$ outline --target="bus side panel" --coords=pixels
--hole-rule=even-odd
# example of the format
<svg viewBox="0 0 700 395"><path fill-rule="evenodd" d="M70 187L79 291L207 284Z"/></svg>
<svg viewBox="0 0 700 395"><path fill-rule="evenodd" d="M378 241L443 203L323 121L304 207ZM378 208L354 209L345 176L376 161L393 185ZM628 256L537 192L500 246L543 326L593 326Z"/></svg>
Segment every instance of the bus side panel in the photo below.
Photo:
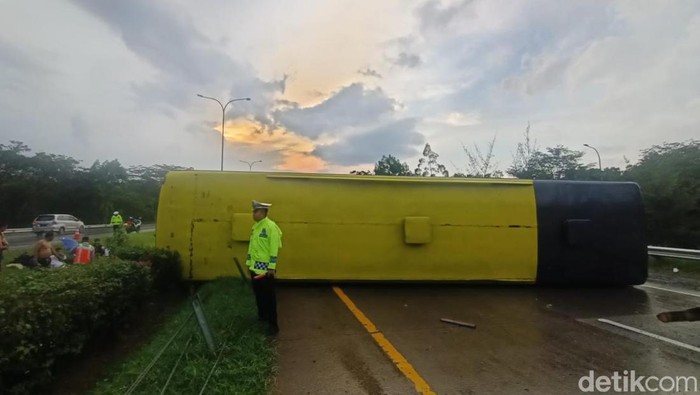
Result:
<svg viewBox="0 0 700 395"><path fill-rule="evenodd" d="M175 248L191 260L193 266L184 270L186 277L198 280L234 275L232 257L245 261L247 241L241 239L242 230L235 231L238 221L251 211L250 202L254 199L273 203L270 216L283 230L283 243L277 277L285 279L328 280L490 280L534 282L537 271L537 230L535 196L531 181L509 181L362 177L219 172L179 172L169 174L162 193L158 224L158 246ZM416 244L407 243L411 218L425 219L428 229L419 229L423 239ZM198 221L227 223L222 226L196 233L196 243L192 242L192 224ZM190 254L192 248L199 249L199 239L206 239L206 233L212 233L212 247ZM176 237L167 236L175 230Z"/></svg>

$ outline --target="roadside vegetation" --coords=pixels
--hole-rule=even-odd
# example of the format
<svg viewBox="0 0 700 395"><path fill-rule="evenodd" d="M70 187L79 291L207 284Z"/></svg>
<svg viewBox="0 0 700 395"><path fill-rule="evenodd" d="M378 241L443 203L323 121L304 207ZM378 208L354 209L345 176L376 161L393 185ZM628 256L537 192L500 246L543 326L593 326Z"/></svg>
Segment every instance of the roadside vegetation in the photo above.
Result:
<svg viewBox="0 0 700 395"><path fill-rule="evenodd" d="M68 265L62 269L6 267L0 274L0 393L19 394L43 392L52 382L57 368L65 361L80 355L93 339L109 332L117 332L131 323L142 311L142 307L158 293L169 292L176 294L182 287L179 274L181 265L179 256L169 251L154 249L154 237L152 233L121 235L106 241L117 253L108 258L103 257L88 265ZM117 252L132 245L142 251L138 259L122 259ZM22 253L27 253L29 249L19 249L7 254L8 261Z"/></svg>
<svg viewBox="0 0 700 395"><path fill-rule="evenodd" d="M30 147L19 141L11 141L7 144L0 144L0 220L7 222L10 228L22 228L31 227L32 220L39 214L48 213L61 213L74 215L88 224L103 224L109 222L112 212L119 211L125 216L143 217L144 222L154 221L156 213L160 186L167 172L171 170L184 170L184 167L168 165L140 166L124 167L116 160L96 162L84 167L80 161L68 156L42 152L32 153ZM40 194L35 191L47 191Z"/></svg>
<svg viewBox="0 0 700 395"><path fill-rule="evenodd" d="M71 265L62 269L5 269L0 276L0 393L16 394L33 393L50 383L56 363L62 358L79 354L91 337L105 328L121 326L140 305L149 293L152 279L147 268L133 263L119 260L103 261L88 265Z"/></svg>
<svg viewBox="0 0 700 395"><path fill-rule="evenodd" d="M215 352L211 353L205 342L190 303L185 303L144 346L132 353L126 360L115 363L106 377L100 380L91 393L96 394L197 394L201 393L214 394L266 394L270 388L275 356L273 343L265 337L256 317L254 301L247 286L238 279L222 279L204 285L199 291L204 311L215 342Z"/></svg>
<svg viewBox="0 0 700 395"><path fill-rule="evenodd" d="M269 391L274 364L274 343L265 337L258 321L252 294L247 284L233 279L215 281L204 285L187 297L188 287L181 281L181 258L173 252L154 248L154 233L119 234L104 239L112 255L88 265L71 265L58 269L23 269L7 268L0 273L0 393L19 394L47 392L56 383L67 388L52 388L58 394L64 390L79 393L110 394L139 393L198 393L206 386L206 393L230 393L263 394ZM200 300L214 339L214 353L209 350L194 314L191 299L195 295ZM65 364L89 366L105 352L113 359L88 373L66 368ZM8 254L8 260L31 249L18 249ZM108 349L121 342L122 351L115 355Z"/></svg>
<svg viewBox="0 0 700 395"><path fill-rule="evenodd" d="M690 289L700 290L700 261L662 257L649 257L648 263L649 277L657 282L672 284L685 286Z"/></svg>

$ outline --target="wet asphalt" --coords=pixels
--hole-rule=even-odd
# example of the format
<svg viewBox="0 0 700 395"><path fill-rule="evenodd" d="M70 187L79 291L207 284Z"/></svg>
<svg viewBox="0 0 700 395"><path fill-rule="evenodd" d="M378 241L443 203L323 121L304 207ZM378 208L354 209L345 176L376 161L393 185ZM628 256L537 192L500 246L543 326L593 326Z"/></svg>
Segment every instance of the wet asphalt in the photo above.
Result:
<svg viewBox="0 0 700 395"><path fill-rule="evenodd" d="M416 285L338 284L343 290L438 394L579 394L579 379L593 370L596 377L634 370L637 375L674 376L700 376L700 353L598 321L603 318L700 348L700 322L663 324L654 317L659 312L700 306L700 288L685 290L694 296L644 286L612 288L549 288L513 285ZM414 386L397 368L328 285L282 284L278 294L281 333L277 337L278 369L273 394L416 394ZM442 317L476 324L476 329L459 327L440 322Z"/></svg>

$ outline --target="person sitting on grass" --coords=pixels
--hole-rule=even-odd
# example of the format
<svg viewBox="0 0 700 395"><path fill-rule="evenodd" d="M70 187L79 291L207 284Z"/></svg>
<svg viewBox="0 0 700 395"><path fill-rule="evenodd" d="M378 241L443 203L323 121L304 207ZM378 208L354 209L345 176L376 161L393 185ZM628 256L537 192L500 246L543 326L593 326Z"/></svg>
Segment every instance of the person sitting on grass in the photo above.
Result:
<svg viewBox="0 0 700 395"><path fill-rule="evenodd" d="M65 261L66 257L62 252L62 248L58 247L55 251L57 255L53 255L49 258L51 258L50 268L56 268L65 267Z"/></svg>
<svg viewBox="0 0 700 395"><path fill-rule="evenodd" d="M52 244L54 237L54 233L51 231L45 233L44 238L36 243L33 250L34 262L36 264L45 267L49 267L51 263L51 255L58 255L55 250Z"/></svg>
<svg viewBox="0 0 700 395"><path fill-rule="evenodd" d="M95 255L98 256L105 256L105 248L101 243L100 239L95 239L94 242Z"/></svg>
<svg viewBox="0 0 700 395"><path fill-rule="evenodd" d="M86 236L82 238L82 243L77 246L74 253L74 259L73 263L78 264L88 264L92 262L94 258L95 253L95 249L89 242L89 237Z"/></svg>

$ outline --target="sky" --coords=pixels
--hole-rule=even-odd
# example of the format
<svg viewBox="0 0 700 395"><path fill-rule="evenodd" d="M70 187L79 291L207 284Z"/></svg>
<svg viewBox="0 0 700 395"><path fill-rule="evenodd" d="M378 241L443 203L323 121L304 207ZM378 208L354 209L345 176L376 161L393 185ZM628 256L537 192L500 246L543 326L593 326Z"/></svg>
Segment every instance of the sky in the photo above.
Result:
<svg viewBox="0 0 700 395"><path fill-rule="evenodd" d="M232 103L226 110L224 167L228 170L248 170L243 161L258 161L254 170L345 173L370 168L384 154L394 155L414 168L428 142L450 172L467 170L464 146L484 148L495 136L494 154L499 170L507 169L529 123L531 135L540 148L562 145L584 152L584 163L597 163L596 153L582 145L588 143L599 150L604 166L624 167L626 159L637 161L641 150L651 145L700 138L700 5L699 1L419 0L186 1L108 0L0 0L0 145L19 139L36 151L70 155L89 167L94 161L118 159L124 165L174 164L203 170L220 168L222 107L198 94L221 99L250 98Z"/></svg>

